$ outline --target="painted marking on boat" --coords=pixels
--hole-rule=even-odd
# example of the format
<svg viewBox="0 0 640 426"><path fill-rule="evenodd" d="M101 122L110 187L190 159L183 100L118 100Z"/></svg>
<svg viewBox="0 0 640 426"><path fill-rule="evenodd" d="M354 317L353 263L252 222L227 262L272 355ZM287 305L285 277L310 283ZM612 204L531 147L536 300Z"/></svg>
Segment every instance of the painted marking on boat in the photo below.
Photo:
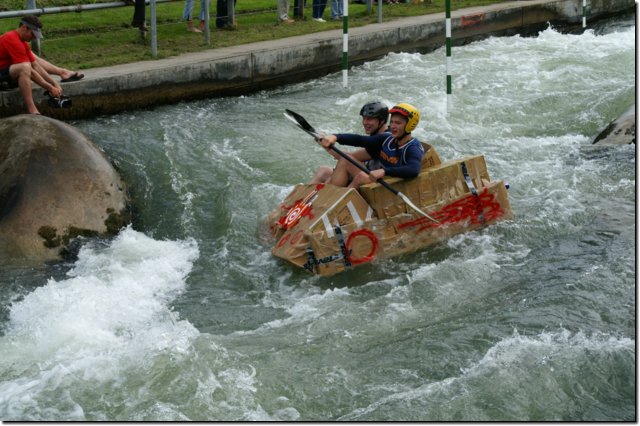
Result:
<svg viewBox="0 0 640 426"><path fill-rule="evenodd" d="M310 193L302 200L297 201L289 210L286 216L285 216L279 220L280 226L284 229L289 229L296 226L302 216L309 216L310 221L313 217L311 210L312 203L318 197L318 193L324 186L324 184L318 184L315 189L315 190Z"/></svg>
<svg viewBox="0 0 640 426"><path fill-rule="evenodd" d="M345 244L346 248L347 255L349 262L353 265L357 265L363 263L370 262L375 256L379 243L379 241L375 233L370 230L366 229L358 229L350 234L347 239ZM353 258L351 255L351 251L350 247L353 240L359 236L361 236L369 239L371 243L371 248L370 252L366 255L360 258Z"/></svg>
<svg viewBox="0 0 640 426"><path fill-rule="evenodd" d="M425 218L421 218L404 223L399 225L399 229L416 226L420 227L414 232L419 233L429 229L454 223L469 220L471 224L476 224L489 222L499 218L504 215L504 211L496 200L495 195L488 192L488 188L484 188L482 192L477 196L471 194L459 200L444 207L440 210L432 214L441 224L439 225Z"/></svg>
<svg viewBox="0 0 640 426"><path fill-rule="evenodd" d="M333 227L330 222L326 213L321 217L321 218L323 222L327 236L332 239L334 235Z"/></svg>
<svg viewBox="0 0 640 426"><path fill-rule="evenodd" d="M371 221L373 216L373 210L370 205L368 207L365 219L367 221Z"/></svg>
<svg viewBox="0 0 640 426"><path fill-rule="evenodd" d="M348 201L347 206L348 209L354 221L357 225L359 227L363 225L363 221L361 220L360 216L355 207L355 206L352 201Z"/></svg>

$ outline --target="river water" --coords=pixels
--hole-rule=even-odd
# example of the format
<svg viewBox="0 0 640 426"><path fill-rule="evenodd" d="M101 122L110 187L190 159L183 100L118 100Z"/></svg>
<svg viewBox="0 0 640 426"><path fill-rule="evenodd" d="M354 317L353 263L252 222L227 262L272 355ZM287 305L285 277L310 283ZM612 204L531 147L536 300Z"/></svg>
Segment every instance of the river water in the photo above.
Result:
<svg viewBox="0 0 640 426"><path fill-rule="evenodd" d="M632 16L603 24L582 34L562 34L549 28L533 38L491 38L454 49L453 111L446 115L444 50L426 54L393 54L350 70L349 89L342 89L340 74L248 96L192 102L73 123L106 150L129 184L136 207L135 223L111 241L86 241L76 261L33 269L5 263L0 274L0 420L33 420L632 420L636 419L635 180L635 146L591 146L594 136L635 101L635 24ZM297 183L308 180L317 166L330 163L328 155L282 116L285 107L298 112L323 131L360 131L358 112L363 103L375 99L416 104L424 116L415 135L435 145L444 160L484 152L491 177L509 180L514 219L455 238L430 249L379 262L332 277L314 277L272 257L259 232L258 223Z"/></svg>

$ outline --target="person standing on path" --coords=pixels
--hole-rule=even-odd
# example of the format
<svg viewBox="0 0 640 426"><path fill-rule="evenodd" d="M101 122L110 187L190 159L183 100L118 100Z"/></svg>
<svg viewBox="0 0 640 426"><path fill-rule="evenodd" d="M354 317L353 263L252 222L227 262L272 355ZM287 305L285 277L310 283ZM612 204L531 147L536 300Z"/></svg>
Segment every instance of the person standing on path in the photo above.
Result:
<svg viewBox="0 0 640 426"><path fill-rule="evenodd" d="M339 20L343 18L344 9L343 0L331 0L330 11L331 9L331 19L334 20Z"/></svg>
<svg viewBox="0 0 640 426"><path fill-rule="evenodd" d="M200 0L201 7L199 15L199 23L198 28L194 27L192 19L195 0L185 0L185 6L184 6L182 19L187 22L187 31L199 33L203 31L205 26L205 0Z"/></svg>
<svg viewBox="0 0 640 426"><path fill-rule="evenodd" d="M312 15L313 21L320 22L327 22L322 18L327 2L327 0L313 0L312 7Z"/></svg>
<svg viewBox="0 0 640 426"><path fill-rule="evenodd" d="M146 7L145 0L127 0L127 3L134 4L134 14L132 19L131 26L139 29L141 33L147 32L146 19Z"/></svg>
<svg viewBox="0 0 640 426"><path fill-rule="evenodd" d="M278 23L291 23L296 22L290 18L288 14L290 5L290 0L277 0L277 5Z"/></svg>
<svg viewBox="0 0 640 426"><path fill-rule="evenodd" d="M234 29L233 18L230 14L228 9L228 0L217 0L216 13L216 28L219 30L230 30ZM236 3L236 0L234 0L234 8Z"/></svg>

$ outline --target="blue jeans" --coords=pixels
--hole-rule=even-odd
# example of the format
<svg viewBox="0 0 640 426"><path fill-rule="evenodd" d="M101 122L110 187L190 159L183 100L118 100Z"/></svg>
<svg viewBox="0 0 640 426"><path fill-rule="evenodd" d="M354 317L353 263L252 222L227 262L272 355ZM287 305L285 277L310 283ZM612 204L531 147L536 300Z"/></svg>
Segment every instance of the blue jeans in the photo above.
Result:
<svg viewBox="0 0 640 426"><path fill-rule="evenodd" d="M183 20L192 21L192 15L194 7L194 0L185 0L185 5L182 18ZM201 0L201 7L199 17L200 20L203 21L205 20L205 0Z"/></svg>
<svg viewBox="0 0 640 426"><path fill-rule="evenodd" d="M343 0L331 0L331 18L339 18L343 16Z"/></svg>
<svg viewBox="0 0 640 426"><path fill-rule="evenodd" d="M313 0L312 7L312 15L313 19L322 18L327 2L327 0Z"/></svg>

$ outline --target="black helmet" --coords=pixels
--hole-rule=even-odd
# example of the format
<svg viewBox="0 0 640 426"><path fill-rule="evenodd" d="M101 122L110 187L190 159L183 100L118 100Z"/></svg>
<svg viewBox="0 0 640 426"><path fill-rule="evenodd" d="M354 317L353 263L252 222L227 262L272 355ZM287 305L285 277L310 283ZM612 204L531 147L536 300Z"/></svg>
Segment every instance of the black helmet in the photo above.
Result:
<svg viewBox="0 0 640 426"><path fill-rule="evenodd" d="M389 114L389 110L387 106L380 102L371 102L364 105L359 113L363 117L373 117L378 119L385 123L387 122Z"/></svg>

